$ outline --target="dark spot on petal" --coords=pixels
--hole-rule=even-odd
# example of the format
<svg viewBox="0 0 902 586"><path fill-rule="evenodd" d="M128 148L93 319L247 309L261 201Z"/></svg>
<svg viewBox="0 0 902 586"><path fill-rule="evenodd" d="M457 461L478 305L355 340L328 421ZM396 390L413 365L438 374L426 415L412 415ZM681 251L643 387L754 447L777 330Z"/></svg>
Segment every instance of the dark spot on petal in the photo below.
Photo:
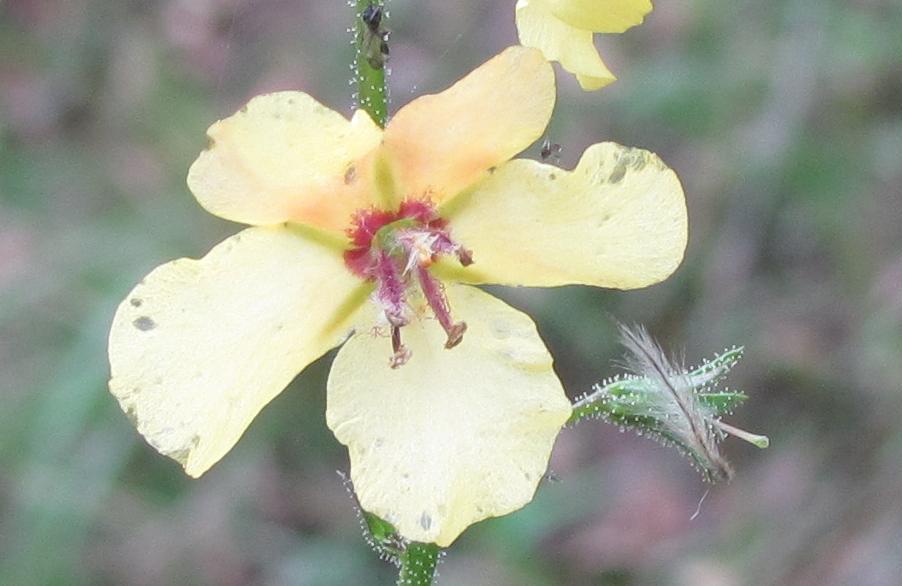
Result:
<svg viewBox="0 0 902 586"><path fill-rule="evenodd" d="M156 323L150 317L146 316L141 316L133 321L133 326L142 331L148 331L156 327Z"/></svg>
<svg viewBox="0 0 902 586"><path fill-rule="evenodd" d="M549 173L549 179L553 181L556 180L557 177L555 173L551 173L550 175Z"/></svg>
<svg viewBox="0 0 902 586"><path fill-rule="evenodd" d="M494 174L497 169L496 165L491 167L489 167L488 170L489 174Z"/></svg>
<svg viewBox="0 0 902 586"><path fill-rule="evenodd" d="M132 425L136 427L138 426L138 417L134 406L132 404L126 408L125 413L126 416Z"/></svg>
<svg viewBox="0 0 902 586"><path fill-rule="evenodd" d="M167 452L163 453L184 465L187 461L192 451L197 448L200 439L198 435L195 434L185 447Z"/></svg>
<svg viewBox="0 0 902 586"><path fill-rule="evenodd" d="M246 114L248 111L248 105L244 105L240 110L239 112L242 114Z"/></svg>
<svg viewBox="0 0 902 586"><path fill-rule="evenodd" d="M210 150L214 148L216 144L216 142L214 138L213 137L208 135L207 138L207 143L205 149L206 150Z"/></svg>
<svg viewBox="0 0 902 586"><path fill-rule="evenodd" d="M620 154L618 160L618 165L624 165L637 171L640 171L651 162L649 158L651 154L640 149L624 149Z"/></svg>
<svg viewBox="0 0 902 586"><path fill-rule="evenodd" d="M625 176L627 168L627 165L625 161L619 161L614 168L614 169L609 177L609 182L613 184L619 183Z"/></svg>
<svg viewBox="0 0 902 586"><path fill-rule="evenodd" d="M143 300L139 298L132 298L130 299L130 303L133 307L137 307L136 308L141 306L143 302Z"/></svg>
<svg viewBox="0 0 902 586"><path fill-rule="evenodd" d="M431 516L426 512L424 511L421 515L419 522L420 525L423 529L428 531L430 529L432 522Z"/></svg>
<svg viewBox="0 0 902 586"><path fill-rule="evenodd" d="M346 171L344 175L344 181L345 185L350 185L356 178L356 169L352 164Z"/></svg>

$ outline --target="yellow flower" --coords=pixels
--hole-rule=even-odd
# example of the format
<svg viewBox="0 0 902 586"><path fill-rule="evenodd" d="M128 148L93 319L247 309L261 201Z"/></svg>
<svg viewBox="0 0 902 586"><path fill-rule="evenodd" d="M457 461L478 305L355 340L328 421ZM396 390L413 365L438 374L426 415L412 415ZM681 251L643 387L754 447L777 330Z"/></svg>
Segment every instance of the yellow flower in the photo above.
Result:
<svg viewBox="0 0 902 586"><path fill-rule="evenodd" d="M525 46L539 48L549 60L559 61L566 70L576 75L581 87L588 91L602 88L616 79L601 59L593 42L593 33L619 33L641 23L645 15L652 10L651 0L518 0L516 7L516 21L521 43Z"/></svg>
<svg viewBox="0 0 902 586"><path fill-rule="evenodd" d="M676 175L650 153L609 144L591 146L574 172L512 157L542 135L556 99L553 72L538 50L516 47L503 52L442 93L420 97L399 111L383 132L360 110L349 120L297 91L258 96L239 112L209 128L210 144L189 170L188 184L200 203L217 216L252 225L213 248L202 260L178 259L153 270L120 305L110 333L111 390L151 446L180 462L188 474L199 477L234 445L256 414L310 363L345 340L334 361L327 385L327 423L349 450L352 480L363 508L392 523L408 539L447 546L472 522L513 511L530 501L545 470L554 439L572 410L531 319L471 284L491 283L551 286L578 283L621 288L642 287L667 277L681 261L687 233L683 194Z"/></svg>

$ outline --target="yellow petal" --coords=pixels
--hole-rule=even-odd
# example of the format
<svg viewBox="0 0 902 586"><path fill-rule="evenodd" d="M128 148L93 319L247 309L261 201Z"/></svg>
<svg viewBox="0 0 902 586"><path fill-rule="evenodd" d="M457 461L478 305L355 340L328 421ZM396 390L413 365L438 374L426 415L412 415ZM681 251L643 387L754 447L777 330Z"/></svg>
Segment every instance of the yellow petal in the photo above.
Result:
<svg viewBox="0 0 902 586"><path fill-rule="evenodd" d="M575 27L556 17L545 4L531 0L519 0L516 9L516 19L520 41L524 45L540 49L547 59L560 62L563 68L576 75L581 87L588 91L599 89L612 82L616 79L600 58L593 41L593 34L590 30Z"/></svg>
<svg viewBox="0 0 902 586"><path fill-rule="evenodd" d="M212 125L208 131L210 144L190 168L187 183L201 205L215 215L238 222L256 225L276 224L286 221L302 222L333 230L345 230L353 211L369 204L371 195L368 164L362 160L381 140L381 131L364 112L358 111L350 121L301 92L280 92L256 97L237 113Z"/></svg>
<svg viewBox="0 0 902 586"><path fill-rule="evenodd" d="M508 160L540 137L549 121L555 101L555 87L553 70L538 51L521 47L511 47L487 62L442 93L420 97L401 109L388 125L384 134L385 151L393 169L400 198L429 196L437 203L452 197L484 175L488 169Z"/></svg>
<svg viewBox="0 0 902 586"><path fill-rule="evenodd" d="M439 212L450 221L451 237L473 251L474 264L467 268L454 268L453 263L442 264L441 269L455 274L445 276L472 283L492 283L537 286L583 284L624 289L643 287L663 280L674 271L682 259L687 240L687 216L683 191L677 176L654 153L609 143L590 146L573 172L528 160L515 160L502 167L478 187Z"/></svg>
<svg viewBox="0 0 902 586"><path fill-rule="evenodd" d="M619 33L641 23L646 15L652 10L651 0L542 0L558 18L572 26L600 33Z"/></svg>
<svg viewBox="0 0 902 586"><path fill-rule="evenodd" d="M348 327L349 315L367 296L353 294L363 284L345 268L339 253L304 239L286 227L249 228L217 245L201 260L181 259L162 265L150 273L119 306L110 333L111 390L145 439L160 452L179 461L191 476L200 476L234 445L256 414L288 384L306 365L340 342Z"/></svg>
<svg viewBox="0 0 902 586"><path fill-rule="evenodd" d="M467 526L485 518L507 514L529 503L546 468L555 438L572 410L552 367L552 360L529 317L478 289L459 285L446 288L455 318L465 320L469 326L460 345L450 350L444 349L446 335L435 320L425 319L402 328L402 341L413 351L409 362L394 370L389 367L390 341L365 330L348 341L338 353L328 380L327 423L338 439L349 448L352 481L362 507L393 524L406 539L449 546Z"/></svg>

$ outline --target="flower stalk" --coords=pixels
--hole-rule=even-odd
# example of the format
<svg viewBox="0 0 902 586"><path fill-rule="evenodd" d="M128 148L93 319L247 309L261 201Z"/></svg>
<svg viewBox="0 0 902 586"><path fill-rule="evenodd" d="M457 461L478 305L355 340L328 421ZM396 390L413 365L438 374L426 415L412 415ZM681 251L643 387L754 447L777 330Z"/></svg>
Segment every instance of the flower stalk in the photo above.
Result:
<svg viewBox="0 0 902 586"><path fill-rule="evenodd" d="M400 557L401 566L397 586L432 586L439 555L439 547L433 544L410 542Z"/></svg>
<svg viewBox="0 0 902 586"><path fill-rule="evenodd" d="M380 127L384 127L388 118L387 103L386 64L388 57L388 33L384 27L386 16L384 0L355 0L355 24L354 28L355 40L355 55L352 68L355 74L357 107L366 111Z"/></svg>

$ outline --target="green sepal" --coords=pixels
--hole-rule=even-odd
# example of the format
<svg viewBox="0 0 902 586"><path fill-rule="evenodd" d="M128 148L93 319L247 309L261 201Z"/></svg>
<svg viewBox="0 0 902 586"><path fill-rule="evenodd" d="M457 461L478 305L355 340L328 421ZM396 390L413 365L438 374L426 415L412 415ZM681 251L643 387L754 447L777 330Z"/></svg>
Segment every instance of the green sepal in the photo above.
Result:
<svg viewBox="0 0 902 586"><path fill-rule="evenodd" d="M402 556L405 550L406 546L405 540L400 536L394 526L386 521L375 515L366 511L360 510L368 533L368 540L373 548L380 556L393 563L400 565Z"/></svg>

